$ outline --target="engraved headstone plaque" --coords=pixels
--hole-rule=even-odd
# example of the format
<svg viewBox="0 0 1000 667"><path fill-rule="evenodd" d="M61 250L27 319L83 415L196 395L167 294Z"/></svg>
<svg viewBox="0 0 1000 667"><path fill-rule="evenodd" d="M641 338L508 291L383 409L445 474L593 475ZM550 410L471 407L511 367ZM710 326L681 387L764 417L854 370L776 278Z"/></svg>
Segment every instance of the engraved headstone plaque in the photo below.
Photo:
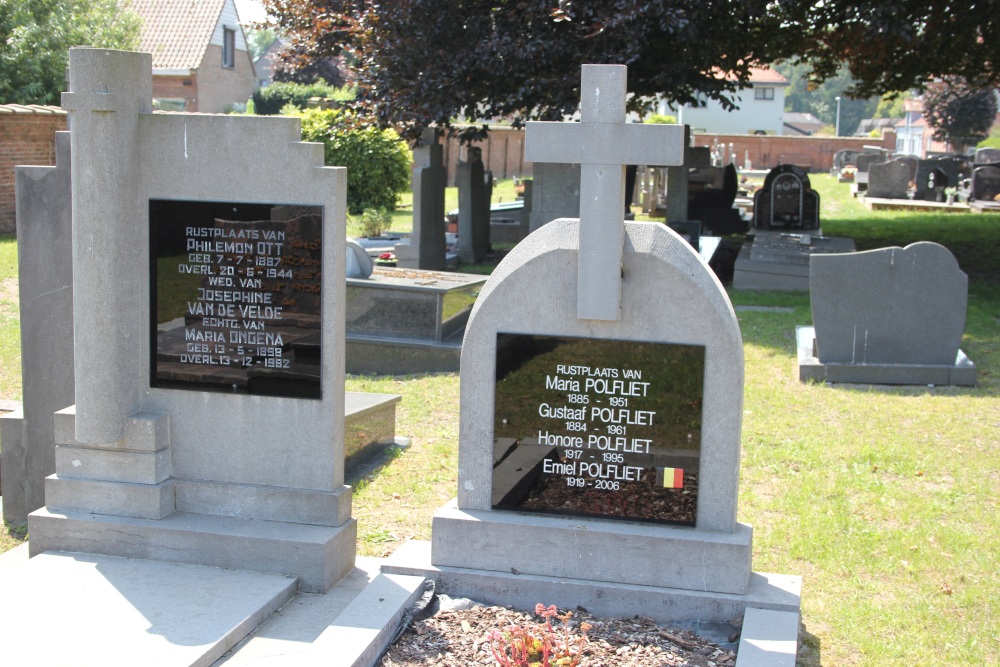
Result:
<svg viewBox="0 0 1000 667"><path fill-rule="evenodd" d="M497 351L492 509L629 520L695 526L697 508L705 350L704 346L498 333Z"/></svg>
<svg viewBox="0 0 1000 667"><path fill-rule="evenodd" d="M321 247L322 207L311 206L165 200L150 200L152 386L156 387L312 398L320 398Z"/></svg>

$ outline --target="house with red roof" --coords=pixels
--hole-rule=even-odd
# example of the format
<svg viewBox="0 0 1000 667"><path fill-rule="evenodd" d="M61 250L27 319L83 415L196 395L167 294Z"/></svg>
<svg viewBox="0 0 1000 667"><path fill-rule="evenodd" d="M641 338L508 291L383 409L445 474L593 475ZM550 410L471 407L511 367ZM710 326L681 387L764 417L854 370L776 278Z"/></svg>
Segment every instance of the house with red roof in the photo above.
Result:
<svg viewBox="0 0 1000 667"><path fill-rule="evenodd" d="M134 0L130 8L143 19L139 50L152 53L154 109L212 113L221 113L232 109L234 105L245 104L257 86L255 70L234 0Z"/></svg>
<svg viewBox="0 0 1000 667"><path fill-rule="evenodd" d="M683 106L674 110L662 109L663 114L671 113L676 115L678 122L689 125L694 132L725 134L756 134L779 135L785 134L784 121L784 108L785 90L790 83L786 78L770 67L764 67L751 70L750 85L732 97L738 109L731 111L726 110L718 101L704 98L705 106Z"/></svg>

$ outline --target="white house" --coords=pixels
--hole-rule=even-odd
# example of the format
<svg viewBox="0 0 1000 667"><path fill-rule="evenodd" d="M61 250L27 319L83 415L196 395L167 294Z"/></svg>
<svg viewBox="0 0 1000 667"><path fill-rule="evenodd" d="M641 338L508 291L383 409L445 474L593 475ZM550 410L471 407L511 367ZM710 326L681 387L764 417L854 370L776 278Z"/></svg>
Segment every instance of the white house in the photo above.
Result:
<svg viewBox="0 0 1000 667"><path fill-rule="evenodd" d="M659 113L676 115L679 123L687 124L696 132L728 134L767 134L784 135L784 108L785 90L789 83L787 79L771 68L756 68L751 71L750 86L732 97L738 109L728 112L718 101L705 98L706 106L700 107L685 106L672 110L663 102Z"/></svg>

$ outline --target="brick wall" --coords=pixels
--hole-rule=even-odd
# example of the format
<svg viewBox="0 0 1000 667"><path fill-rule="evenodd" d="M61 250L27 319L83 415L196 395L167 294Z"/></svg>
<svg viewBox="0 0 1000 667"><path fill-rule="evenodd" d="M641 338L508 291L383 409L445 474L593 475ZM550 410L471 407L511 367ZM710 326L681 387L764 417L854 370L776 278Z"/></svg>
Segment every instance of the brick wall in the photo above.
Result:
<svg viewBox="0 0 1000 667"><path fill-rule="evenodd" d="M185 103L184 111L193 112L198 111L198 92L197 79L195 75L173 76L155 74L152 78L152 94L154 99L183 99Z"/></svg>
<svg viewBox="0 0 1000 667"><path fill-rule="evenodd" d="M693 134L695 146L712 146L726 144L726 153L730 154L730 143L738 167L743 168L748 155L753 169L770 169L782 164L794 164L813 172L827 172L831 169L835 153L842 149L862 150L864 146L877 146L895 151L896 133L888 130L882 138L860 137L743 135Z"/></svg>
<svg viewBox="0 0 1000 667"><path fill-rule="evenodd" d="M738 167L743 168L747 155L754 169L770 169L780 164L792 163L814 172L827 172L831 169L835 153L841 149L862 150L864 146L877 146L894 150L896 142L895 132L889 131L882 138L860 137L752 135L693 134L694 144L699 147L725 144L727 155L731 143ZM493 171L494 178L531 177L533 172L532 163L523 161L524 129L516 130L504 127L493 127L487 140L475 145L481 148L485 168ZM444 155L449 185L454 185L455 166L460 154L464 156L457 139L452 138L445 142Z"/></svg>
<svg viewBox="0 0 1000 667"><path fill-rule="evenodd" d="M62 109L55 107L8 105L0 105L0 233L12 233L16 230L15 210L14 167L18 165L55 165L55 132L65 130L67 126L67 115Z"/></svg>

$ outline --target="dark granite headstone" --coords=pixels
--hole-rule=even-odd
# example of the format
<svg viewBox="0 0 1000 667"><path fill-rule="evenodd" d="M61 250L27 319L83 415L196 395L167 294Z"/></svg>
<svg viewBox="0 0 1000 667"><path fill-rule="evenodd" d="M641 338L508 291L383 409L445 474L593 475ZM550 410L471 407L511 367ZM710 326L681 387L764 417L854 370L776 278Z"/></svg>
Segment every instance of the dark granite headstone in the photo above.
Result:
<svg viewBox="0 0 1000 667"><path fill-rule="evenodd" d="M856 160L856 165L859 173L867 173L871 165L876 163L885 161L885 157L880 153L862 153L857 155Z"/></svg>
<svg viewBox="0 0 1000 667"><path fill-rule="evenodd" d="M968 280L952 254L944 247L934 243L920 242L903 248L896 247L853 253L815 257L812 263L810 288L818 357L820 361L856 364L916 364L949 365L955 364L965 325Z"/></svg>
<svg viewBox="0 0 1000 667"><path fill-rule="evenodd" d="M497 337L492 509L689 525L696 524L705 348L701 346L499 333Z"/></svg>
<svg viewBox="0 0 1000 667"><path fill-rule="evenodd" d="M979 166L974 170L972 177L972 198L977 201L982 201L996 203L1000 200L1000 162L999 164Z"/></svg>
<svg viewBox="0 0 1000 667"><path fill-rule="evenodd" d="M914 167L903 160L896 159L886 162L872 164L869 169L869 176L867 196L872 198L895 199L906 199L909 185L914 175Z"/></svg>
<svg viewBox="0 0 1000 667"><path fill-rule="evenodd" d="M779 165L768 173L761 189L754 194L754 227L759 230L819 230L819 194L812 190L807 173L796 165Z"/></svg>
<svg viewBox="0 0 1000 667"><path fill-rule="evenodd" d="M153 387L319 398L319 354L322 208L266 204L161 200L149 201L150 223Z"/></svg>
<svg viewBox="0 0 1000 667"><path fill-rule="evenodd" d="M724 235L747 232L747 224L741 217L739 211L733 206L738 190L738 176L735 166L730 163L723 167L708 167L692 169L689 174L689 186L688 219L701 221L704 227L715 235Z"/></svg>
<svg viewBox="0 0 1000 667"><path fill-rule="evenodd" d="M1000 163L1000 149L988 147L977 149L975 156L974 164L985 164Z"/></svg>

